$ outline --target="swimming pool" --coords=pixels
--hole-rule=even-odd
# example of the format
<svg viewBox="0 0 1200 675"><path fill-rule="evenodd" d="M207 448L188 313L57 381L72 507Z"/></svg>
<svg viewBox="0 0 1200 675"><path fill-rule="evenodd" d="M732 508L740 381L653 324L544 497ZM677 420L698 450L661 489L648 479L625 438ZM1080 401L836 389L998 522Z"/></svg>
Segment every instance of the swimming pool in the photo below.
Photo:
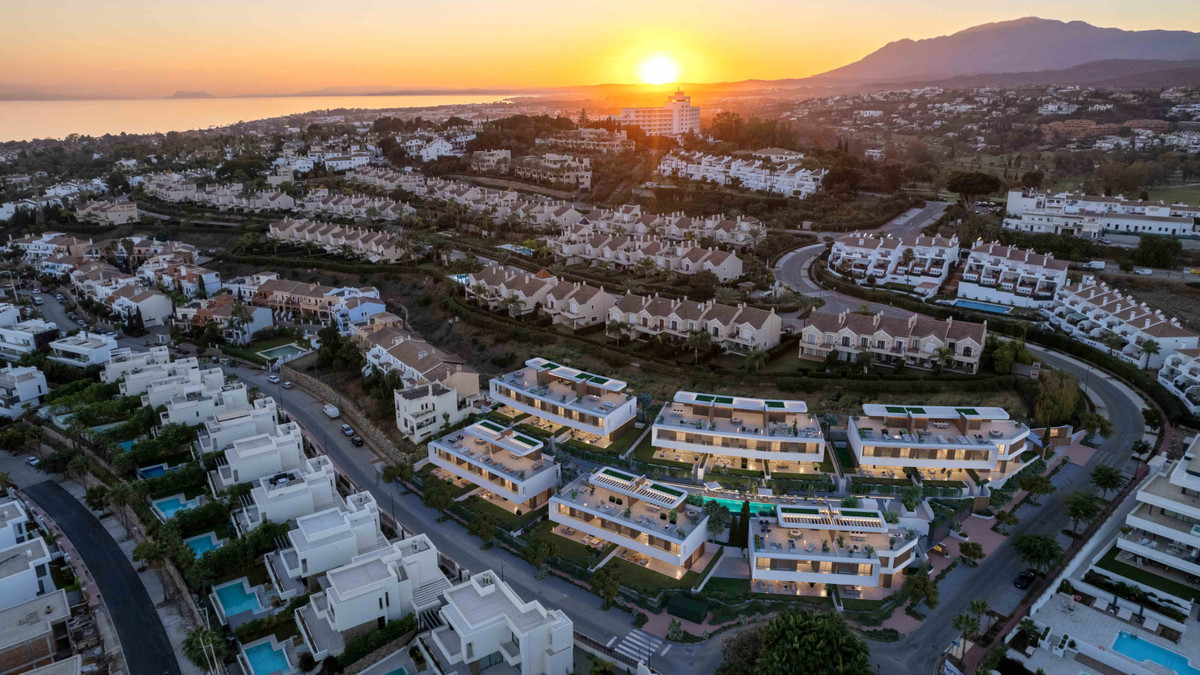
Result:
<svg viewBox="0 0 1200 675"><path fill-rule="evenodd" d="M1179 675L1200 675L1200 670L1191 665L1187 657L1174 651L1140 638L1125 631L1120 631L1111 649L1138 662L1144 662L1148 661L1173 671Z"/></svg>
<svg viewBox="0 0 1200 675"><path fill-rule="evenodd" d="M750 502L750 510L753 515L768 515L774 512L774 504L755 502ZM740 513L744 502L737 500L722 498L713 498L720 504L724 505L733 513Z"/></svg>
<svg viewBox="0 0 1200 675"><path fill-rule="evenodd" d="M142 439L130 439L132 440L121 441L116 444L126 452L131 451L133 445Z"/></svg>
<svg viewBox="0 0 1200 675"><path fill-rule="evenodd" d="M953 306L996 314L1008 314L1012 312L1012 307L996 304L984 302L962 299L958 299L953 304Z"/></svg>
<svg viewBox="0 0 1200 675"><path fill-rule="evenodd" d="M252 671L250 675L270 675L274 673L285 673L290 671L291 667L285 652L281 649L277 649L269 638L263 641L248 647L243 646L243 652L246 660L249 664Z"/></svg>
<svg viewBox="0 0 1200 675"><path fill-rule="evenodd" d="M173 496L153 501L152 504L164 520L172 518L177 512L195 507L199 505L199 499L185 500L183 494Z"/></svg>
<svg viewBox="0 0 1200 675"><path fill-rule="evenodd" d="M257 613L263 609L258 598L250 588L247 579L243 578L215 587L214 592L222 612L226 619L244 612Z"/></svg>
<svg viewBox="0 0 1200 675"><path fill-rule="evenodd" d="M220 548L223 544L218 539L215 532L209 532L183 540L185 544L192 549L197 558L201 556L208 551Z"/></svg>
<svg viewBox="0 0 1200 675"><path fill-rule="evenodd" d="M306 352L294 343L287 344L257 352L260 355L269 359L283 359L295 356Z"/></svg>
<svg viewBox="0 0 1200 675"><path fill-rule="evenodd" d="M159 477L163 475L167 472L176 470L179 467L169 467L164 463L139 468L137 472L139 478L143 479Z"/></svg>

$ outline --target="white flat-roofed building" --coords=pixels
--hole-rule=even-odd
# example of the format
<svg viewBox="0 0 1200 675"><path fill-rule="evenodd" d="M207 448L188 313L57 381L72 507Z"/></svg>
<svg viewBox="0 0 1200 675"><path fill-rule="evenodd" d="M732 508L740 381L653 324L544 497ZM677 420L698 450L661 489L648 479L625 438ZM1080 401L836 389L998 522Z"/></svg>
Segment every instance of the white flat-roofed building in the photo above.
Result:
<svg viewBox="0 0 1200 675"><path fill-rule="evenodd" d="M192 371L199 371L201 365L195 356L171 362L156 363L124 369L119 376L119 388L122 396L138 396L144 394L154 384L168 379L185 375Z"/></svg>
<svg viewBox="0 0 1200 675"><path fill-rule="evenodd" d="M427 440L446 426L453 426L464 420L470 414L471 409L460 404L458 392L438 381L434 381L394 390L396 425L411 441L418 444Z"/></svg>
<svg viewBox="0 0 1200 675"><path fill-rule="evenodd" d="M0 327L9 327L15 325L20 322L22 318L20 308L11 303L5 302L0 304Z"/></svg>
<svg viewBox="0 0 1200 675"><path fill-rule="evenodd" d="M957 291L957 297L1029 308L1043 306L1053 301L1059 289L1068 284L1068 266L1065 261L1057 260L1050 254L1040 254L1028 249L1019 249L994 243L981 243L972 248L968 256Z"/></svg>
<svg viewBox="0 0 1200 675"><path fill-rule="evenodd" d="M293 529L287 535L291 546L279 552L286 575L293 579L307 578L349 563L354 557L386 546L387 542L380 530L378 506L369 492L360 492L348 496L343 505L298 518Z"/></svg>
<svg viewBox="0 0 1200 675"><path fill-rule="evenodd" d="M1091 195L1080 192L1051 193L1027 189L1013 189L1008 195L1004 227L1022 231L1063 234L1094 238L1105 232L1170 236L1189 236L1197 233L1196 217L1200 217L1200 205L1128 199L1120 195L1114 196Z"/></svg>
<svg viewBox="0 0 1200 675"><path fill-rule="evenodd" d="M856 232L837 237L829 256L829 269L862 284L869 278L876 284L894 283L913 286L915 292L925 296L933 295L949 275L951 266L959 260L959 242L957 237L897 237ZM912 251L911 261L905 261L906 251Z"/></svg>
<svg viewBox="0 0 1200 675"><path fill-rule="evenodd" d="M31 519L28 511L23 502L13 497L0 495L0 549L5 549L26 541L31 529Z"/></svg>
<svg viewBox="0 0 1200 675"><path fill-rule="evenodd" d="M85 368L89 366L102 364L109 360L113 350L117 348L115 339L104 335L84 331L71 336L55 340L49 343L51 351L49 359L69 365Z"/></svg>
<svg viewBox="0 0 1200 675"><path fill-rule="evenodd" d="M437 648L435 656L441 661L445 671L457 675L472 674L502 663L509 667L503 672L518 672L522 675L565 675L574 672L574 637L573 622L560 610L548 610L536 601L524 602L493 570L487 570L444 592L445 603L440 612L444 625L432 631L431 640Z"/></svg>
<svg viewBox="0 0 1200 675"><path fill-rule="evenodd" d="M1192 596L1200 597L1200 498L1200 437L1195 437L1181 460L1168 461L1162 455L1149 461L1154 474L1141 485L1135 494L1136 507L1126 515L1125 527L1116 540L1116 561L1138 569L1137 579L1126 579L1110 567L1094 571L1161 596L1167 596L1187 614L1192 613ZM1179 591L1180 587L1192 590L1185 595Z"/></svg>
<svg viewBox="0 0 1200 675"><path fill-rule="evenodd" d="M536 509L547 503L559 483L560 467L558 463L542 455L543 443L537 439L486 419L427 443L428 455L431 463L457 478L465 480L509 502L509 509Z"/></svg>
<svg viewBox="0 0 1200 675"><path fill-rule="evenodd" d="M677 136L690 132L700 134L700 107L691 105L691 97L678 91L668 97L667 103L661 107L646 107L622 108L620 117L616 121L622 126L638 126L648 135L664 135Z"/></svg>
<svg viewBox="0 0 1200 675"><path fill-rule="evenodd" d="M50 666L58 651L58 641L68 635L67 621L72 617L66 590L58 590L0 610L0 662L4 673L23 673L34 667Z"/></svg>
<svg viewBox="0 0 1200 675"><path fill-rule="evenodd" d="M165 405L177 396L210 395L220 392L225 386L225 373L218 367L202 370L196 367L150 381L141 396L143 406L154 408ZM144 379L131 376L135 380L134 385L139 387L144 383Z"/></svg>
<svg viewBox="0 0 1200 675"><path fill-rule="evenodd" d="M917 468L923 476L965 481L969 468L996 486L1022 466L1020 455L1034 446L1027 440L1030 430L1026 425L1011 419L1005 410L994 407L968 407L864 404L862 416L848 417L847 438L860 468L876 473L889 472L903 478L905 468Z"/></svg>
<svg viewBox="0 0 1200 675"><path fill-rule="evenodd" d="M442 594L451 584L439 567L437 550L426 534L419 534L403 540L391 542L388 546L355 557L347 564L327 572L320 583L323 590L313 595L310 602L294 612L301 635L316 658L339 655L344 649L346 639L376 630L380 624L439 608Z"/></svg>
<svg viewBox="0 0 1200 675"><path fill-rule="evenodd" d="M551 499L549 514L551 521L559 525L554 532L567 537L582 533L616 544L631 552L651 558L650 569L679 578L704 555L707 536L707 517L699 507L685 506L686 491L649 480L645 477L605 466L577 479L557 492Z"/></svg>
<svg viewBox="0 0 1200 675"><path fill-rule="evenodd" d="M234 522L240 533L245 534L268 520L278 523L290 522L300 517L337 506L342 502L336 487L336 474L330 459L323 455L306 459L302 468L282 471L257 479L249 495L244 501L245 506L234 515Z"/></svg>
<svg viewBox="0 0 1200 675"><path fill-rule="evenodd" d="M122 380L132 373L144 370L151 366L159 366L171 363L168 346L153 346L148 350L136 351L128 347L121 347L113 349L101 375L102 382L111 383Z"/></svg>
<svg viewBox="0 0 1200 675"><path fill-rule="evenodd" d="M162 424L183 424L189 426L200 424L210 417L235 410L250 408L246 384L240 383L223 386L219 391L213 392L196 391L177 394L165 403L166 409L160 416Z"/></svg>
<svg viewBox="0 0 1200 675"><path fill-rule="evenodd" d="M0 358L11 361L17 361L26 355L32 353L49 344L59 336L60 332L55 324L39 319L30 319L5 327L0 327Z"/></svg>
<svg viewBox="0 0 1200 675"><path fill-rule="evenodd" d="M223 412L208 418L200 429L195 444L196 449L203 454L227 450L235 440L273 432L276 428L278 420L278 412L275 400L269 396L255 400L252 407Z"/></svg>
<svg viewBox="0 0 1200 675"><path fill-rule="evenodd" d="M234 440L224 455L225 462L209 473L214 492L220 492L233 485L253 481L285 471L303 469L306 463L301 430L294 421L277 426L272 432Z"/></svg>
<svg viewBox="0 0 1200 675"><path fill-rule="evenodd" d="M42 537L35 537L0 550L0 609L4 609L33 599L55 589L49 570L52 555Z"/></svg>
<svg viewBox="0 0 1200 675"><path fill-rule="evenodd" d="M804 401L752 398L680 391L676 393L673 403L663 407L652 428L652 441L657 457L692 463L698 455L702 466L727 466L739 469L789 473L820 473L820 464L825 458L825 444L819 422L809 414Z"/></svg>
<svg viewBox="0 0 1200 675"><path fill-rule="evenodd" d="M1158 372L1157 379L1167 390L1178 398L1193 415L1200 414L1200 349L1185 349L1177 351L1166 358L1162 367Z"/></svg>
<svg viewBox="0 0 1200 675"><path fill-rule="evenodd" d="M880 505L873 499L864 499L859 505L851 507L829 502L803 502L778 506L774 516L757 518L751 525L750 568L753 590L757 592L776 592L803 595L826 595L825 584L844 586L843 595L862 597L863 588L897 589L902 582L905 569L921 560L917 547L918 537L902 526L889 524Z"/></svg>
<svg viewBox="0 0 1200 675"><path fill-rule="evenodd" d="M625 392L626 382L585 372L537 357L525 361L525 368L490 380L490 395L493 400L554 425L568 427L606 444L631 427L636 415L636 399Z"/></svg>
<svg viewBox="0 0 1200 675"><path fill-rule="evenodd" d="M38 368L30 366L24 367L9 365L0 369L0 417L17 420L26 410L37 406L44 395L49 392L45 375Z"/></svg>

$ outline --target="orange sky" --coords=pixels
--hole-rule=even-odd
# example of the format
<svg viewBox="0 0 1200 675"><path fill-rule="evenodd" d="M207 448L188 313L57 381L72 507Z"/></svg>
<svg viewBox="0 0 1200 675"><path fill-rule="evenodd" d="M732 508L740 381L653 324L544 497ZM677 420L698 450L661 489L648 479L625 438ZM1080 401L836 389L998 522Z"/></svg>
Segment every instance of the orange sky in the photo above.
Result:
<svg viewBox="0 0 1200 675"><path fill-rule="evenodd" d="M217 95L292 92L338 86L525 88L636 81L638 66L651 55L667 54L678 63L682 81L708 82L809 76L853 61L894 39L935 37L981 23L1033 15L1132 29L1162 28L1200 30L1200 4L1194 0L1157 0L1147 3L1065 0L1020 0L979 8L957 0L710 0L590 3L537 0L482 1L478 0L308 2L304 0L158 0L0 0L0 92L20 90L84 97L158 97L179 90L205 90Z"/></svg>

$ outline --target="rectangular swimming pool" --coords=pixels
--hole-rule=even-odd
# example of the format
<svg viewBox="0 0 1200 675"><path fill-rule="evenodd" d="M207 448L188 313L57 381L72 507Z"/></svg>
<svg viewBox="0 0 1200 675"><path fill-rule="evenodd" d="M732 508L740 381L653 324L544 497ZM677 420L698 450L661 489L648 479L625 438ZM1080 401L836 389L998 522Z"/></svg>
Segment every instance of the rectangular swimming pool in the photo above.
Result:
<svg viewBox="0 0 1200 675"><path fill-rule="evenodd" d="M285 673L290 671L291 667L285 652L277 649L269 641L265 641L243 649L246 659L249 663L252 671L251 675L271 675L275 673Z"/></svg>
<svg viewBox="0 0 1200 675"><path fill-rule="evenodd" d="M996 304L978 301L963 299L958 299L952 305L959 307L996 314L1008 314L1012 312L1012 307Z"/></svg>
<svg viewBox="0 0 1200 675"><path fill-rule="evenodd" d="M1148 661L1172 671L1180 675L1200 675L1200 670L1191 665L1187 657L1174 651L1140 638L1125 631L1120 631L1111 649L1140 663Z"/></svg>
<svg viewBox="0 0 1200 675"><path fill-rule="evenodd" d="M198 558L207 552L221 547L222 545L218 539L215 532L209 532L183 540L184 543L193 550L194 554Z"/></svg>
<svg viewBox="0 0 1200 675"><path fill-rule="evenodd" d="M775 508L774 504L756 502L750 501L750 508L751 514L756 516L761 515L769 515L774 512ZM727 507L734 514L740 513L743 505L743 501L723 498L714 498L716 502Z"/></svg>
<svg viewBox="0 0 1200 675"><path fill-rule="evenodd" d="M157 500L152 503L165 519L171 519L177 512L195 507L199 505L199 499L185 500L183 494Z"/></svg>
<svg viewBox="0 0 1200 675"><path fill-rule="evenodd" d="M264 350L258 352L259 355L269 359L285 358L304 353L304 350L299 347L296 344L292 343Z"/></svg>

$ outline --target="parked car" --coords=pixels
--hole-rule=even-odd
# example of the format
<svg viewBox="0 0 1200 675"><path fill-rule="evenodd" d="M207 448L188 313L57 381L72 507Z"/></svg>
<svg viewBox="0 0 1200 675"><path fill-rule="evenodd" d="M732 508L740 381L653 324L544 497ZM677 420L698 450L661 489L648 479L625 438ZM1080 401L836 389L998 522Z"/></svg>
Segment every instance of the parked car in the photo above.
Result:
<svg viewBox="0 0 1200 675"><path fill-rule="evenodd" d="M329 418L336 418L340 416L340 412L338 408L331 404L327 404L323 406L323 411Z"/></svg>
<svg viewBox="0 0 1200 675"><path fill-rule="evenodd" d="M341 430L344 435L351 437L355 435L355 431L350 425L346 424L341 424Z"/></svg>
<svg viewBox="0 0 1200 675"><path fill-rule="evenodd" d="M1036 571L1031 569L1026 569L1019 574L1015 579L1013 583L1017 588L1023 590L1029 587L1036 578Z"/></svg>
<svg viewBox="0 0 1200 675"><path fill-rule="evenodd" d="M44 302L43 298L39 297L35 297L32 301L36 304L35 305L39 306L43 305Z"/></svg>
<svg viewBox="0 0 1200 675"><path fill-rule="evenodd" d="M272 384L278 384L282 381L280 379L277 375L270 375L267 377L267 381Z"/></svg>
<svg viewBox="0 0 1200 675"><path fill-rule="evenodd" d="M363 439L359 436L355 436L351 438L352 444L357 447L360 447L364 445Z"/></svg>
<svg viewBox="0 0 1200 675"><path fill-rule="evenodd" d="M63 297L61 293L56 293L54 297L55 297L56 300L60 300L60 302L63 298Z"/></svg>
<svg viewBox="0 0 1200 675"><path fill-rule="evenodd" d="M1095 270L1104 270L1107 266L1107 262L1102 260L1095 260L1087 262L1084 266L1088 269Z"/></svg>
<svg viewBox="0 0 1200 675"><path fill-rule="evenodd" d="M285 389L292 389L294 384L290 381L284 381L281 386Z"/></svg>
<svg viewBox="0 0 1200 675"><path fill-rule="evenodd" d="M40 459L33 456L31 456L26 459L26 462L29 466L37 468L40 464Z"/></svg>
<svg viewBox="0 0 1200 675"><path fill-rule="evenodd" d="M1135 267L1134 270L1134 274L1144 276L1149 276L1153 275L1153 270L1149 268Z"/></svg>

